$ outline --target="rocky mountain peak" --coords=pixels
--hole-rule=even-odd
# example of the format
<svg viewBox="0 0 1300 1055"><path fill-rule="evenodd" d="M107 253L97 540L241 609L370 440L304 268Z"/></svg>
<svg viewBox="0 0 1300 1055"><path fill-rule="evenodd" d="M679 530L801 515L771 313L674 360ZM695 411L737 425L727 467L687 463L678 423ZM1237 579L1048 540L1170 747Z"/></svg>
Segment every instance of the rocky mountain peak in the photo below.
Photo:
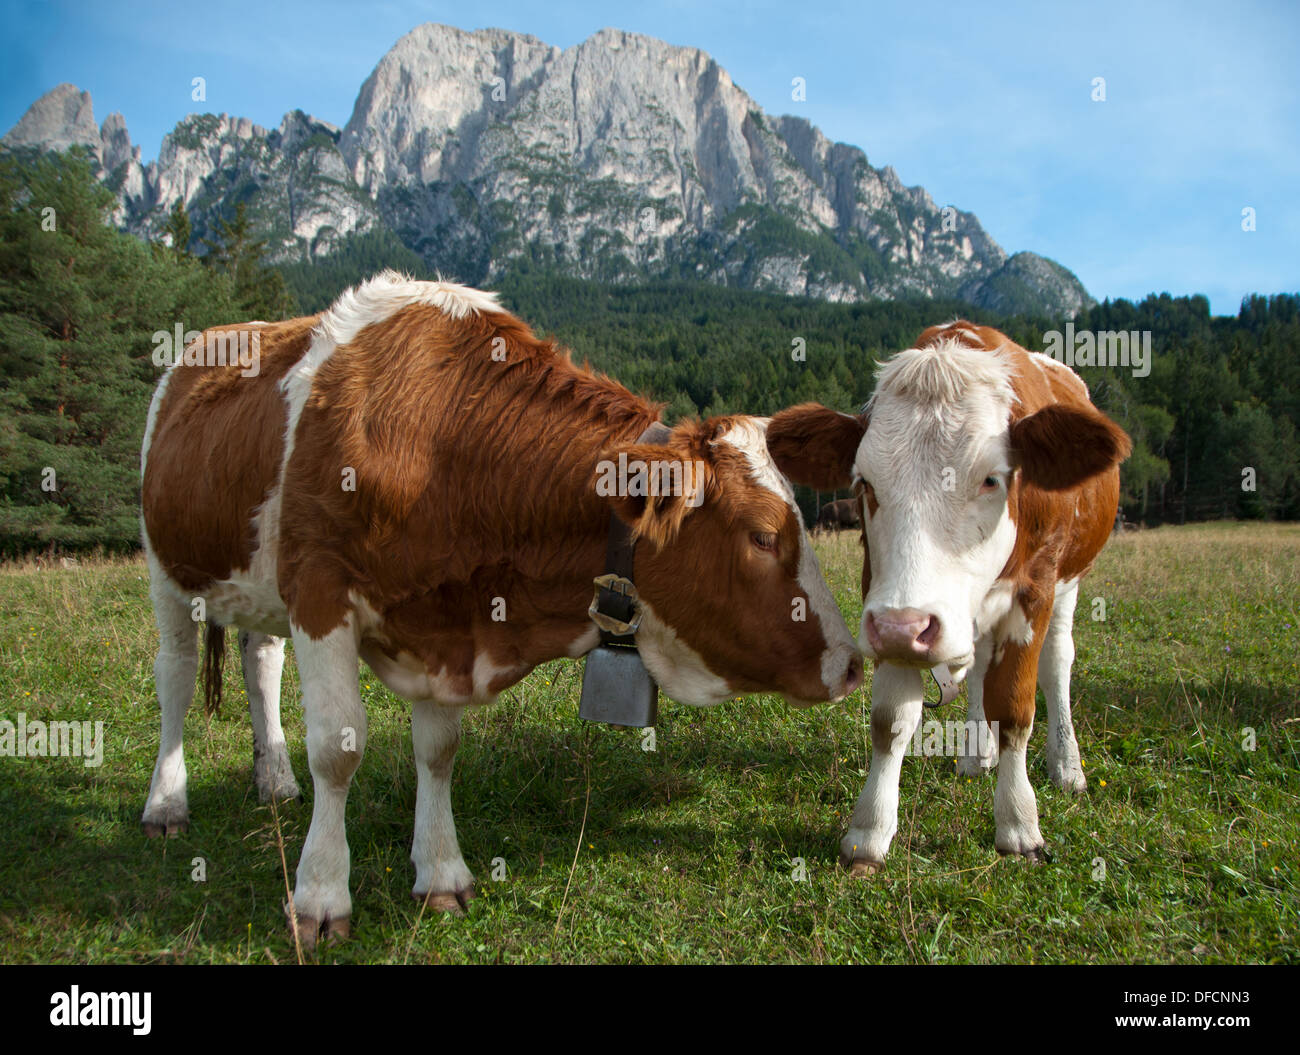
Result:
<svg viewBox="0 0 1300 1055"><path fill-rule="evenodd" d="M63 83L50 90L34 102L18 123L0 142L11 147L37 146L46 149L63 151L75 145L87 146L98 152L100 145L100 131L95 121L91 95L71 84Z"/></svg>
<svg viewBox="0 0 1300 1055"><path fill-rule="evenodd" d="M64 84L41 96L3 143L63 150L78 142L92 150L119 199L118 223L146 237L156 237L175 202L186 205L197 239L243 200L276 260L316 259L358 233L386 227L434 268L472 283L493 283L521 259L571 275L608 281L683 278L841 301L955 295L978 305L1070 315L1091 300L1076 278L1059 265L1028 252L1009 257L972 214L935 202L923 187L905 187L891 167L875 168L857 146L833 142L801 116L768 116L708 53L609 27L564 50L528 35L500 29L467 30L431 23L412 28L382 57L361 87L352 114L343 129L295 110L270 132L238 116L190 115L165 137L156 163L143 170L120 114L96 128L89 94Z"/></svg>

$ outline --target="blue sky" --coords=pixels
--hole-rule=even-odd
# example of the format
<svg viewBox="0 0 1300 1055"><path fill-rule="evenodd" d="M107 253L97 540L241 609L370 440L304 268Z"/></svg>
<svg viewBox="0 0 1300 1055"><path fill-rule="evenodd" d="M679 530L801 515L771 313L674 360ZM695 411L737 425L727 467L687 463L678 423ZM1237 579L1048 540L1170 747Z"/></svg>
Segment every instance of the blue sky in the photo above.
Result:
<svg viewBox="0 0 1300 1055"><path fill-rule="evenodd" d="M767 112L804 115L832 138L860 146L875 166L892 165L906 184L921 184L940 202L973 211L1004 249L1042 252L1073 270L1095 296L1140 298L1149 292L1205 293L1216 313L1234 313L1244 293L1300 291L1300 2L1249 2L942 3L692 2L438 2L315 0L309 3L0 2L0 131L8 131L36 97L63 80L92 92L97 120L120 110L146 161L175 122L196 108L245 116L269 128L294 107L344 125L363 79L397 38L420 22L435 21L470 29L499 25L567 48L607 24L708 51ZM190 101L191 77L207 78L207 104ZM791 100L791 79L806 78L807 101ZM1106 78L1106 102L1091 100L1094 77ZM1242 231L1242 209L1255 209L1256 231Z"/></svg>

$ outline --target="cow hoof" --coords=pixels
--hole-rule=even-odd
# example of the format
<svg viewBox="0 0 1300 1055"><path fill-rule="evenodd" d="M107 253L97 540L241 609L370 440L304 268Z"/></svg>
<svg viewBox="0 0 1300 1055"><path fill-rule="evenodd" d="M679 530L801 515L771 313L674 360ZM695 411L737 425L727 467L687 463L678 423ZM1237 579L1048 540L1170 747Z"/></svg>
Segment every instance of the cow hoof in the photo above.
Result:
<svg viewBox="0 0 1300 1055"><path fill-rule="evenodd" d="M997 766L997 756L990 758L982 758L978 756L960 756L957 761L957 772L959 776L970 778L986 775Z"/></svg>
<svg viewBox="0 0 1300 1055"><path fill-rule="evenodd" d="M453 891L422 893L414 890L412 895L415 900L424 904L426 908L459 917L464 916L470 902L477 895L472 882L463 888Z"/></svg>
<svg viewBox="0 0 1300 1055"><path fill-rule="evenodd" d="M302 800L302 796L285 748L281 746L254 760L254 777L260 803L266 804L272 801Z"/></svg>
<svg viewBox="0 0 1300 1055"><path fill-rule="evenodd" d="M1028 864L1036 866L1042 865L1048 862L1050 858L1044 846L1041 845L1024 851L1011 851L999 849L998 854L1003 857L1018 857Z"/></svg>
<svg viewBox="0 0 1300 1055"><path fill-rule="evenodd" d="M142 818L141 826L146 837L152 839L160 837L179 835L189 830L189 818L184 817L165 819L158 821Z"/></svg>
<svg viewBox="0 0 1300 1055"><path fill-rule="evenodd" d="M1057 787L1069 794L1079 795L1085 792L1087 787L1087 782L1080 766L1076 763L1072 766L1068 765L1054 765L1049 762L1049 776L1052 783Z"/></svg>
<svg viewBox="0 0 1300 1055"><path fill-rule="evenodd" d="M883 869L883 863L862 858L842 858L841 862L853 878L870 878Z"/></svg>
<svg viewBox="0 0 1300 1055"><path fill-rule="evenodd" d="M259 802L264 805L273 802L286 802L290 801L303 802L303 796L295 781L291 781L273 786L264 786L259 784L258 789Z"/></svg>
<svg viewBox="0 0 1300 1055"><path fill-rule="evenodd" d="M304 951L315 951L322 937L327 947L350 938L350 917L328 918L321 920L299 914L297 918L297 940ZM294 937L292 918L289 920L290 938Z"/></svg>

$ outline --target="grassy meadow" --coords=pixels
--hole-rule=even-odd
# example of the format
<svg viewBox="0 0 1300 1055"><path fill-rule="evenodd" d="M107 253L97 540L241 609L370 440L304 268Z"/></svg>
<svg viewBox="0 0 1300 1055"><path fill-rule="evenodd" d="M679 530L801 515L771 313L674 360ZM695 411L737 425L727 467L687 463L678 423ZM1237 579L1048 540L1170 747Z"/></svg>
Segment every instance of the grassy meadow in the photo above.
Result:
<svg viewBox="0 0 1300 1055"><path fill-rule="evenodd" d="M641 733L588 725L576 717L582 664L565 660L544 665L490 708L468 714L452 792L462 850L480 891L465 919L425 913L410 897L415 779L408 706L361 669L370 726L368 748L348 801L354 939L307 957L327 962L1300 962L1300 525L1212 524L1129 533L1113 539L1080 593L1073 707L1089 790L1072 799L1047 782L1043 728L1036 728L1029 763L1051 861L1037 868L993 849L993 778L958 779L952 758L909 758L903 770L900 829L883 874L852 880L837 864L838 841L864 778L870 751L865 690L843 704L794 712L775 697L749 697L701 711L662 698L654 751L644 751ZM157 748L153 626L142 560L0 566L0 718L103 720L104 764L87 768L79 758L0 758L0 962L292 963L298 957L281 910L311 815L309 802L260 806L252 782L251 733L232 645L222 715L209 721L195 704L186 729L192 828L171 840L146 840L138 824ZM817 541L823 568L852 627L860 618L858 541L848 534ZM286 662L283 712L296 774L310 799L296 669ZM964 698L927 718L962 718Z"/></svg>

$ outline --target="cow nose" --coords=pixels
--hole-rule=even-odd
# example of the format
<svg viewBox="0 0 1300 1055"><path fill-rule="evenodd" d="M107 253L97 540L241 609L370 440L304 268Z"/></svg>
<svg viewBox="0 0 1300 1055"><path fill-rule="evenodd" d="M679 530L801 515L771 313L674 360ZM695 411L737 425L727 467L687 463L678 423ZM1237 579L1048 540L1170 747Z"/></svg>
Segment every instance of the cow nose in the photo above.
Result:
<svg viewBox="0 0 1300 1055"><path fill-rule="evenodd" d="M864 677L864 670L862 658L855 653L850 659L845 681L844 696L850 695L862 685Z"/></svg>
<svg viewBox="0 0 1300 1055"><path fill-rule="evenodd" d="M868 642L876 658L884 660L923 660L928 657L940 635L940 622L937 616L912 608L884 609L878 613L867 613L866 628Z"/></svg>

